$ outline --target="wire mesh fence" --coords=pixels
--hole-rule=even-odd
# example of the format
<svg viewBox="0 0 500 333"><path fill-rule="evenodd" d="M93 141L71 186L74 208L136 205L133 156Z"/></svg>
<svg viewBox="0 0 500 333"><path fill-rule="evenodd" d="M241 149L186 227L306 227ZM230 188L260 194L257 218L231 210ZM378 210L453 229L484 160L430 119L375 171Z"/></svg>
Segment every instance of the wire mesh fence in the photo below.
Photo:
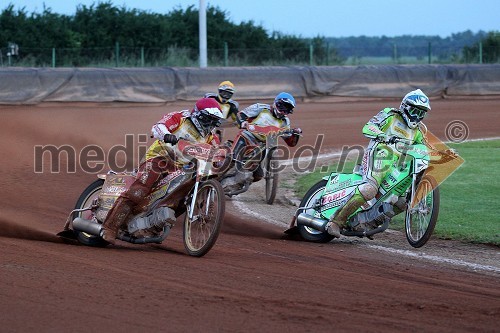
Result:
<svg viewBox="0 0 500 333"><path fill-rule="evenodd" d="M345 47L338 49L328 47L319 49L315 49L311 46L307 48L287 48L271 49L257 48L235 49L222 48L218 49L208 49L208 66L290 66L294 65L305 66L333 66L415 64L463 64L500 63L500 51L498 47L459 48L423 46L409 47L400 47L393 45L385 48L353 48ZM88 48L24 48L16 46L15 53L13 47L0 50L0 66L39 67L197 67L199 63L199 50L194 48L170 47L124 47L117 44L110 47Z"/></svg>

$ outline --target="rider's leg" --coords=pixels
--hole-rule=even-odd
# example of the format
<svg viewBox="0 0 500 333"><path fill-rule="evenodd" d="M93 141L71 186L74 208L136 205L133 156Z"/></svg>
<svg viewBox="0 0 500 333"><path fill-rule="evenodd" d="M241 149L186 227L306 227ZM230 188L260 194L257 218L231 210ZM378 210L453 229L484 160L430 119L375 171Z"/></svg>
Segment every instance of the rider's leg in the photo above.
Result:
<svg viewBox="0 0 500 333"><path fill-rule="evenodd" d="M253 182L256 182L260 180L264 177L264 172L262 166L259 164L255 171L253 173Z"/></svg>
<svg viewBox="0 0 500 333"><path fill-rule="evenodd" d="M342 207L330 218L330 222L327 227L328 233L337 237L340 237L340 228L346 227L346 222L349 216L352 214L365 203L370 200L376 195L378 187L369 181L358 186L354 193Z"/></svg>
<svg viewBox="0 0 500 333"><path fill-rule="evenodd" d="M119 229L126 224L127 220L135 206L149 194L153 186L158 180L168 163L163 157L158 157L142 162L135 180L131 185L128 190L121 195L116 201L102 225L103 231L102 238L108 242L114 244Z"/></svg>
<svg viewBox="0 0 500 333"><path fill-rule="evenodd" d="M358 209L365 203L375 197L378 191L381 181L390 169L393 162L393 158L386 145L380 145L366 151L363 160L364 182L358 186L354 193L342 207L338 209L334 215L330 218L330 222L327 226L328 233L337 237L340 237L340 229L346 226L348 217Z"/></svg>
<svg viewBox="0 0 500 333"><path fill-rule="evenodd" d="M115 239L116 239L119 228L125 223L133 208L134 204L124 196L120 196L115 202L113 206L107 215L105 220L102 225L103 235L102 233L102 238L111 244L115 244Z"/></svg>
<svg viewBox="0 0 500 333"><path fill-rule="evenodd" d="M246 141L241 137L240 137L234 146L233 151L233 158L238 161L242 160L246 145ZM238 171L242 171L242 164L237 162L236 161L235 165Z"/></svg>

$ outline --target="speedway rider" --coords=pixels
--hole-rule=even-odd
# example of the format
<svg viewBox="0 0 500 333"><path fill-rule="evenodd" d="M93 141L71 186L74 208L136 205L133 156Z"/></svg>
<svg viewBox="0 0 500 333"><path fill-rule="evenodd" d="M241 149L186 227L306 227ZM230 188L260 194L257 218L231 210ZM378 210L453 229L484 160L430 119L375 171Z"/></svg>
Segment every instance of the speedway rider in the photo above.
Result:
<svg viewBox="0 0 500 333"><path fill-rule="evenodd" d="M219 84L217 94L213 93L209 93L205 94L204 98L212 98L216 100L219 104L224 118L229 122L229 117L234 124L236 122L236 118L238 111L239 106L238 102L231 99L235 91L235 88L233 83L229 81L224 81Z"/></svg>
<svg viewBox="0 0 500 333"><path fill-rule="evenodd" d="M394 148L395 138L403 138L416 143L426 144L425 135L427 129L421 121L431 109L429 99L421 90L417 89L406 94L402 100L399 108L385 108L369 120L363 128L363 134L371 139L363 157L362 165L363 181L356 189L353 194L348 200L331 218L327 228L328 233L336 237L340 237L340 229L346 226L346 222L349 216L365 203L375 197L377 193L382 180L391 171L391 167L398 159L400 154Z"/></svg>
<svg viewBox="0 0 500 333"><path fill-rule="evenodd" d="M290 122L288 115L292 113L296 105L296 103L294 98L290 93L282 92L276 96L272 105L259 103L254 104L249 106L238 113L236 118L240 128L245 129L250 125L265 126L273 126L284 129L290 129ZM302 130L299 128L291 129L291 133L287 136L283 137L288 146L293 147L297 145ZM260 180L264 175L261 165L253 172L253 182ZM245 146L245 142L243 138L240 138L236 145L233 153L237 156L239 151L241 151Z"/></svg>
<svg viewBox="0 0 500 333"><path fill-rule="evenodd" d="M192 142L201 143L219 144L219 141L213 130L220 125L223 118L220 106L214 99L204 98L197 101L191 111L187 110L166 114L163 118L152 127L152 136L157 139L148 149L140 164L136 178L127 191L121 194L109 212L102 226L104 231L102 238L108 242L114 244L118 231L127 220L134 207L150 193L152 188L164 173L170 173L190 162L183 155L176 145L179 137Z"/></svg>

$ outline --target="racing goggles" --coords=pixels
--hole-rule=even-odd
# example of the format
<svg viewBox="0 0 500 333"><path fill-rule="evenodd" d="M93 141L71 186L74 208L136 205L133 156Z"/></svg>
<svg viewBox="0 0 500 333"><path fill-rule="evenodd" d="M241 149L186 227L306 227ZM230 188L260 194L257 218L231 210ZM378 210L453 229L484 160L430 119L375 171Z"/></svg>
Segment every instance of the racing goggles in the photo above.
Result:
<svg viewBox="0 0 500 333"><path fill-rule="evenodd" d="M223 90L219 90L219 94L222 98L227 100L231 99L231 98L233 95L233 93L229 91Z"/></svg>
<svg viewBox="0 0 500 333"><path fill-rule="evenodd" d="M409 105L407 109L408 115L414 120L422 120L425 116L427 114L427 110L426 109L418 108L419 107Z"/></svg>
<svg viewBox="0 0 500 333"><path fill-rule="evenodd" d="M199 115L198 118L200 122L201 123L205 126L212 127L219 127L221 124L221 119L212 115L205 110L201 110Z"/></svg>
<svg viewBox="0 0 500 333"><path fill-rule="evenodd" d="M289 114L293 113L293 105L285 102L281 100L275 103L275 105L277 110L282 114Z"/></svg>

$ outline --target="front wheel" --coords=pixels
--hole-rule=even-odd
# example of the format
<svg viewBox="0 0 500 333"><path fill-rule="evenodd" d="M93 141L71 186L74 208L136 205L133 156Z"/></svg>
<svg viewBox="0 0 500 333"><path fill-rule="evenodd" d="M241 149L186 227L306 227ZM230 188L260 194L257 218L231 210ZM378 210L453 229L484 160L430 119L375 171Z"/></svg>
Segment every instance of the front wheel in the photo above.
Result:
<svg viewBox="0 0 500 333"><path fill-rule="evenodd" d="M326 243L331 241L335 237L326 232L322 232L307 226L301 225L297 225L301 237L307 241L319 243ZM327 180L321 180L311 187L305 195L302 200L299 207L309 207L314 205L317 200L321 198L327 183ZM313 216L316 211L312 208L311 208L300 211Z"/></svg>
<svg viewBox="0 0 500 333"><path fill-rule="evenodd" d="M440 195L437 182L433 176L425 175L419 183L415 192L414 204L413 207L409 207L406 216L405 222L406 238L411 246L417 248L421 247L427 243L431 236L436 225L439 211Z"/></svg>
<svg viewBox="0 0 500 333"><path fill-rule="evenodd" d="M97 198L102 189L104 182L102 179L98 179L90 184L83 192L79 198L75 206L75 209L82 209L91 206L92 202ZM74 231L79 242L85 245L89 246L100 247L106 247L109 243L105 241L101 238L84 232L78 231ZM74 218L79 217L88 220L92 220L94 216L94 212L90 210L75 213Z"/></svg>
<svg viewBox="0 0 500 333"><path fill-rule="evenodd" d="M225 212L225 202L224 191L221 185L218 181L211 179L200 184L194 205L193 216L190 220L189 215L189 209L186 213L184 223L184 246L189 255L199 257L205 255L215 244L220 232Z"/></svg>
<svg viewBox="0 0 500 333"><path fill-rule="evenodd" d="M266 204L272 205L274 201L276 196L278 183L279 179L278 168L278 161L273 160L273 151L270 151L265 159L265 171L264 169L265 175L265 186Z"/></svg>

